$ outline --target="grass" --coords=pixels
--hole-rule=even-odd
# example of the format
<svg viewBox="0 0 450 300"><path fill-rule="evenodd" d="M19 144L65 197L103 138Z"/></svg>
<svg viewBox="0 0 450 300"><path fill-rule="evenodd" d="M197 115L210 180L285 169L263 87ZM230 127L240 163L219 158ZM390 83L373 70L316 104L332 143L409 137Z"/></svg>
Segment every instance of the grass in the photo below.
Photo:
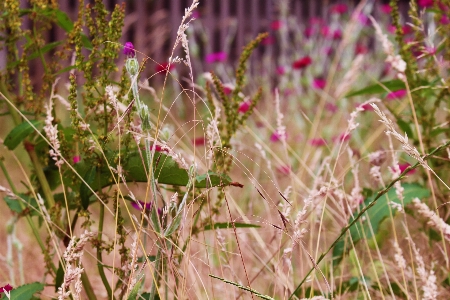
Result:
<svg viewBox="0 0 450 300"><path fill-rule="evenodd" d="M3 122L0 188L3 196L2 209L0 289L10 299L54 298L123 299L238 299L443 299L449 296L449 274L448 245L450 238L448 199L448 66L450 45L444 34L450 28L445 16L450 7L448 1L412 2L408 11L410 23L404 24L395 0L389 6L363 1L355 8L341 4L331 7L329 18L299 25L281 0L277 22L269 33L259 35L249 42L236 65L223 61L224 53L208 54L206 60L190 48L193 43L201 48L202 20L191 20L199 2L195 1L186 10L168 63L156 62L129 43L119 44L126 8L119 6L109 13L100 0L80 10L79 18L72 23L57 7L34 4L29 11L21 11L9 0L1 8L9 13L1 16L8 62L0 77L1 117ZM65 29L68 37L59 44L46 44L44 36L53 24ZM39 87L31 85L31 65L41 63L45 72ZM28 14L36 18L32 32L21 29L22 17ZM156 63L158 73L146 79L142 70ZM30 42L19 52L17 45L27 38ZM50 50L54 57L43 55Z"/></svg>

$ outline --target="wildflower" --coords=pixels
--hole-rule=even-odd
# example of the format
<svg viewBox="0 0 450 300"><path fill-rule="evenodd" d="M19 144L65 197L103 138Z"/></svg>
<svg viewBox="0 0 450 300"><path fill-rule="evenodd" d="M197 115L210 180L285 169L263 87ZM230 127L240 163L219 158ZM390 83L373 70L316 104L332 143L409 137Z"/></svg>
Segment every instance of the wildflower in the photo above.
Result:
<svg viewBox="0 0 450 300"><path fill-rule="evenodd" d="M332 138L333 142L344 142L350 140L351 135L348 133L343 133L338 136L336 136Z"/></svg>
<svg viewBox="0 0 450 300"><path fill-rule="evenodd" d="M391 6L388 4L384 4L379 8L381 8L381 12L385 14L390 14L392 10Z"/></svg>
<svg viewBox="0 0 450 300"><path fill-rule="evenodd" d="M342 39L342 31L339 29L337 29L333 31L332 37L334 40L338 40Z"/></svg>
<svg viewBox="0 0 450 300"><path fill-rule="evenodd" d="M414 198L413 201L414 205L418 211L419 214L429 220L427 224L432 227L436 230L438 231L442 231L445 239L449 241L450 241L450 225L448 224L442 219L432 210L424 203L421 202L418 198Z"/></svg>
<svg viewBox="0 0 450 300"><path fill-rule="evenodd" d="M164 63L160 63L162 64L157 64L155 68L155 72L164 74L168 69L169 71L169 72L175 68L175 66L174 64Z"/></svg>
<svg viewBox="0 0 450 300"><path fill-rule="evenodd" d="M283 21L279 20L276 20L272 21L270 25L271 29L275 31L279 30L283 27L284 23Z"/></svg>
<svg viewBox="0 0 450 300"><path fill-rule="evenodd" d="M409 163L405 163L401 164L399 162L398 166L400 170L400 173L402 173L406 170L405 169L411 166ZM407 172L407 174L411 174L411 175L415 173L417 171L414 169L411 170Z"/></svg>
<svg viewBox="0 0 450 300"><path fill-rule="evenodd" d="M318 147L325 146L327 143L325 139L321 138L314 138L310 140L309 139L309 144L313 146Z"/></svg>
<svg viewBox="0 0 450 300"><path fill-rule="evenodd" d="M377 150L379 151L372 152L368 154L369 163L372 165L376 166L380 166L386 159L386 152L382 150Z"/></svg>
<svg viewBox="0 0 450 300"><path fill-rule="evenodd" d="M327 26L323 26L322 28L321 26L320 33L323 35L321 36L328 37L330 36L330 28Z"/></svg>
<svg viewBox="0 0 450 300"><path fill-rule="evenodd" d="M285 73L285 68L283 66L280 66L276 67L276 73L279 75L284 75Z"/></svg>
<svg viewBox="0 0 450 300"><path fill-rule="evenodd" d="M450 24L450 20L448 16L444 14L444 16L443 14L439 22L442 25L446 25Z"/></svg>
<svg viewBox="0 0 450 300"><path fill-rule="evenodd" d="M306 38L310 38L313 34L314 30L312 27L306 27L304 31L304 34Z"/></svg>
<svg viewBox="0 0 450 300"><path fill-rule="evenodd" d="M278 172L284 175L289 175L291 172L291 167L288 165L281 165L283 166L278 166L276 169Z"/></svg>
<svg viewBox="0 0 450 300"><path fill-rule="evenodd" d="M131 58L135 57L135 52L134 45L130 42L126 42L123 48L123 52L127 57Z"/></svg>
<svg viewBox="0 0 450 300"><path fill-rule="evenodd" d="M238 111L240 113L245 113L249 110L251 103L251 101L250 100L246 100L242 102L241 102L239 106Z"/></svg>
<svg viewBox="0 0 450 300"><path fill-rule="evenodd" d="M313 81L313 85L312 83L313 88L318 89L324 89L326 85L326 80L322 78L318 77L320 78L314 78Z"/></svg>
<svg viewBox="0 0 450 300"><path fill-rule="evenodd" d="M207 63L224 62L227 58L227 53L223 52L214 52L216 53L211 53L207 55L206 54L205 60Z"/></svg>
<svg viewBox="0 0 450 300"><path fill-rule="evenodd" d="M224 84L222 85L224 93L227 95L230 95L231 93L235 88L235 86L231 84L227 83L228 84Z"/></svg>
<svg viewBox="0 0 450 300"><path fill-rule="evenodd" d="M424 8L432 7L434 2L434 0L418 0L418 3L419 7Z"/></svg>
<svg viewBox="0 0 450 300"><path fill-rule="evenodd" d="M357 43L355 47L355 53L358 54L366 54L368 52L368 48L364 45L360 43Z"/></svg>
<svg viewBox="0 0 450 300"><path fill-rule="evenodd" d="M6 285L2 287L0 287L0 293L5 293L9 292L14 288L9 284Z"/></svg>
<svg viewBox="0 0 450 300"><path fill-rule="evenodd" d="M347 5L343 4L336 4L332 6L330 10L332 14L337 14L341 15L347 12L348 8Z"/></svg>
<svg viewBox="0 0 450 300"><path fill-rule="evenodd" d="M407 91L403 89L401 90L393 91L389 93L386 97L386 100L398 100L406 96L407 92Z"/></svg>
<svg viewBox="0 0 450 300"><path fill-rule="evenodd" d="M302 69L308 66L312 63L312 59L308 56L305 56L293 62L292 67L294 69Z"/></svg>
<svg viewBox="0 0 450 300"><path fill-rule="evenodd" d="M144 209L148 211L151 210L152 204L152 202L148 202L146 203L142 201L138 200L140 201L135 201L131 202L132 207L138 210L144 210Z"/></svg>
<svg viewBox="0 0 450 300"><path fill-rule="evenodd" d="M78 155L77 155L73 157L73 163L76 164L80 162L81 161L81 157Z"/></svg>
<svg viewBox="0 0 450 300"><path fill-rule="evenodd" d="M206 142L204 137L200 137L196 138L193 140L193 144L196 146L201 146L205 145L205 141Z"/></svg>
<svg viewBox="0 0 450 300"><path fill-rule="evenodd" d="M360 13L358 16L358 20L361 25L366 26L369 24L369 20L367 16L368 15L363 14L365 13Z"/></svg>
<svg viewBox="0 0 450 300"><path fill-rule="evenodd" d="M286 134L280 134L280 133L276 131L277 132L272 133L272 135L270 137L270 141L275 142L286 140Z"/></svg>

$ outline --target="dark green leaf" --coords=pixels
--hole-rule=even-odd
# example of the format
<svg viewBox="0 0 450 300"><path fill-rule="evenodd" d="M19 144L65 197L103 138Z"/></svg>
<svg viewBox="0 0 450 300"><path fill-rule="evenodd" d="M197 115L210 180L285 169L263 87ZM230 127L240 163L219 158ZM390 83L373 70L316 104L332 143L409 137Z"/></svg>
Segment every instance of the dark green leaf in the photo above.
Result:
<svg viewBox="0 0 450 300"><path fill-rule="evenodd" d="M59 263L59 266L57 270L55 281L55 293L56 291L57 293L59 286L60 288L64 281L64 270L62 265L60 261Z"/></svg>
<svg viewBox="0 0 450 300"><path fill-rule="evenodd" d="M35 199L24 194L19 194L18 196L26 201L26 203L25 203L20 199L13 199L7 196L4 199L8 207L13 211L20 214L24 211L22 210L29 208L31 216L38 215L38 209L39 211L38 205ZM23 205L24 209L21 209Z"/></svg>
<svg viewBox="0 0 450 300"><path fill-rule="evenodd" d="M211 229L211 225L207 225L204 227L204 231L210 230L213 229L224 229L233 228L233 225L230 223L214 223ZM262 226L252 224L244 223L234 223L235 227L238 228L258 228Z"/></svg>
<svg viewBox="0 0 450 300"><path fill-rule="evenodd" d="M196 176L196 181L195 186L198 187L207 187L220 186L224 186L229 185L232 181L230 177L225 174L220 174L210 171L208 171L208 173Z"/></svg>
<svg viewBox="0 0 450 300"><path fill-rule="evenodd" d="M389 91L395 91L403 89L405 89L405 85L404 82L398 79L393 80L381 82L364 88L359 90L349 92L345 97L350 97L362 95L374 94L381 93Z"/></svg>
<svg viewBox="0 0 450 300"><path fill-rule="evenodd" d="M354 244L355 244L364 237L368 239L372 237L372 232L367 222L370 222L374 234L377 234L380 226L381 222L390 216L388 200L397 203L401 203L396 194L395 188L391 188L388 193L381 196L373 207L366 211L365 216L366 218L363 222L360 218L348 231ZM427 198L430 194L429 190L417 184L412 184L406 183L401 185L404 189L403 195L404 197L403 201L404 205L409 204L413 199L417 197L420 199ZM335 265L339 264L342 259L344 254L350 250L351 245L350 241L343 238L337 243L333 249L333 262ZM360 209L368 205L375 199L376 194L371 197L366 199L361 205ZM395 215L396 211L395 209L391 208L392 213ZM348 223L352 222L354 218L351 218Z"/></svg>
<svg viewBox="0 0 450 300"><path fill-rule="evenodd" d="M82 205L84 209L87 209L89 205L89 198L92 194L91 190L89 188L86 184L82 182L81 184L80 191L80 196ZM94 166L92 166L83 177L84 181L92 188L94 185L97 173L97 168Z"/></svg>
<svg viewBox="0 0 450 300"><path fill-rule="evenodd" d="M12 290L10 295L10 299L19 300L30 300L34 294L44 289L44 284L38 282L34 282L36 283L26 284L18 287Z"/></svg>
<svg viewBox="0 0 450 300"><path fill-rule="evenodd" d="M34 128L26 121L19 125L14 128L7 136L4 141L4 145L10 150L14 150L27 136L34 132ZM37 127L43 122L35 120L32 120L31 122L35 128L36 127Z"/></svg>
<svg viewBox="0 0 450 300"><path fill-rule="evenodd" d="M156 256L154 255L148 255L147 257L150 262L154 262L156 260ZM139 263L143 263L145 260L146 262L146 260L145 256L140 256L139 258L138 256L137 262Z"/></svg>

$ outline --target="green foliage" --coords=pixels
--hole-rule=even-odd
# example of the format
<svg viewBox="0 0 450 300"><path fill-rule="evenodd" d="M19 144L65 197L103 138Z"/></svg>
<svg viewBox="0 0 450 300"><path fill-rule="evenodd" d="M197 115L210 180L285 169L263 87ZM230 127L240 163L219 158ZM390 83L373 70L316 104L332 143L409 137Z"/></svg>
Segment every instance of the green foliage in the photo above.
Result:
<svg viewBox="0 0 450 300"><path fill-rule="evenodd" d="M43 290L44 288L44 284L37 282L34 283L26 284L13 289L10 294L11 298L9 299L20 300L28 300L32 299L33 295Z"/></svg>
<svg viewBox="0 0 450 300"><path fill-rule="evenodd" d="M401 185L404 189L403 194L404 198L402 202L397 196L394 188L390 189L389 192L383 195L377 200L376 204L367 211L364 215L366 219L362 222L361 220L349 229L350 238L354 245L362 239L370 239L372 236L372 232L377 235L381 222L390 217L390 210L394 216L396 213L396 209L390 207L389 202L406 205L412 202L413 199L417 197L421 199L428 197L430 194L429 190L417 184L408 184L406 183ZM351 242L347 239L340 239L333 249L333 264L337 265L341 262L343 255L351 249ZM359 209L367 206L374 201L376 195L366 199ZM350 224L355 218L351 218L348 223Z"/></svg>
<svg viewBox="0 0 450 300"><path fill-rule="evenodd" d="M35 120L29 121L31 122L25 121L10 131L10 132L6 137L4 141L4 145L10 150L14 150L19 144L31 134L35 131L35 128L39 127L42 123L42 121Z"/></svg>

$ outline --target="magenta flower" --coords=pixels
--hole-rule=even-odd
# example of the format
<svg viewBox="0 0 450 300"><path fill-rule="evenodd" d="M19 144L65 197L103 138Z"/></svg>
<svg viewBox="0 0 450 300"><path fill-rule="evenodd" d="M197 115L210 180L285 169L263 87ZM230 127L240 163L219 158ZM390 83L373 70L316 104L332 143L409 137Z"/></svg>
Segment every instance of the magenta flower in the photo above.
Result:
<svg viewBox="0 0 450 300"><path fill-rule="evenodd" d="M326 85L326 80L322 78L318 77L320 78L314 78L313 81L313 85L312 83L313 88L318 89L324 89Z"/></svg>
<svg viewBox="0 0 450 300"><path fill-rule="evenodd" d="M226 94L224 95L230 95L235 88L235 86L231 84L227 83L222 85L224 93Z"/></svg>
<svg viewBox="0 0 450 300"><path fill-rule="evenodd" d="M2 287L0 287L0 294L2 293L9 292L14 289L13 288L10 284L8 284ZM0 297L1 299L1 294Z"/></svg>
<svg viewBox="0 0 450 300"><path fill-rule="evenodd" d="M330 36L330 28L327 26L323 26L322 28L321 26L320 33L323 35L321 36L328 37Z"/></svg>
<svg viewBox="0 0 450 300"><path fill-rule="evenodd" d="M327 143L325 139L321 138L314 138L310 140L309 139L309 144L316 147L321 147L326 145Z"/></svg>
<svg viewBox="0 0 450 300"><path fill-rule="evenodd" d="M292 67L294 69L302 69L308 66L312 63L312 59L308 56L303 57L293 62Z"/></svg>
<svg viewBox="0 0 450 300"><path fill-rule="evenodd" d="M328 101L325 105L325 109L330 112L335 113L338 111L338 106L336 104L329 102Z"/></svg>
<svg viewBox="0 0 450 300"><path fill-rule="evenodd" d="M338 142L344 142L350 140L351 135L349 133L345 134L347 133L342 133L341 135L337 136L332 139L335 143Z"/></svg>
<svg viewBox="0 0 450 300"><path fill-rule="evenodd" d="M330 10L332 14L339 14L341 15L347 12L348 8L347 5L343 4L336 4L332 6Z"/></svg>
<svg viewBox="0 0 450 300"><path fill-rule="evenodd" d="M271 29L275 31L280 30L283 26L284 25L283 21L279 20L276 20L272 21L270 25Z"/></svg>
<svg viewBox="0 0 450 300"><path fill-rule="evenodd" d="M359 106L365 111L372 111L374 110L372 106L369 104L365 104L361 106L361 104L358 104L357 107Z"/></svg>
<svg viewBox="0 0 450 300"><path fill-rule="evenodd" d="M355 53L358 54L366 54L368 52L368 48L364 45L360 43L357 43L355 47Z"/></svg>
<svg viewBox="0 0 450 300"><path fill-rule="evenodd" d="M406 90L402 89L403 90L399 90L391 92L386 96L386 100L398 100L406 96L407 92Z"/></svg>
<svg viewBox="0 0 450 300"><path fill-rule="evenodd" d="M227 58L227 53L223 52L214 52L216 53L211 53L207 55L206 54L205 60L207 63L224 62Z"/></svg>
<svg viewBox="0 0 450 300"><path fill-rule="evenodd" d="M367 16L368 15L366 15L362 13L361 12L358 16L358 20L361 25L366 26L369 24L369 20Z"/></svg>
<svg viewBox="0 0 450 300"><path fill-rule="evenodd" d="M205 145L206 141L204 136L196 138L193 140L193 144L196 146L201 146Z"/></svg>
<svg viewBox="0 0 450 300"><path fill-rule="evenodd" d="M139 202L132 201L131 204L134 208L138 210L142 210L144 209L148 211L151 210L152 206L152 202L148 202L146 203L142 201L137 201Z"/></svg>
<svg viewBox="0 0 450 300"><path fill-rule="evenodd" d="M245 101L241 102L239 106L238 111L240 113L245 113L249 110L251 103L250 99Z"/></svg>
<svg viewBox="0 0 450 300"><path fill-rule="evenodd" d="M306 27L304 31L304 34L306 38L310 38L313 34L314 30L314 28L310 27Z"/></svg>
<svg viewBox="0 0 450 300"><path fill-rule="evenodd" d="M442 14L442 16L439 22L440 22L441 25L446 25L450 24L450 20L448 16L444 14L443 16Z"/></svg>
<svg viewBox="0 0 450 300"><path fill-rule="evenodd" d="M285 73L285 68L282 66L277 66L276 69L276 73L279 75L284 75Z"/></svg>
<svg viewBox="0 0 450 300"><path fill-rule="evenodd" d="M76 164L80 162L81 161L81 157L79 156L74 156L73 159L73 163Z"/></svg>
<svg viewBox="0 0 450 300"><path fill-rule="evenodd" d="M284 175L289 175L291 172L291 167L288 165L281 165L283 166L278 166L276 169L278 172Z"/></svg>
<svg viewBox="0 0 450 300"><path fill-rule="evenodd" d="M165 74L168 68L170 72L172 70L175 68L175 64L170 64L169 66L169 63L160 63L162 64L157 64L155 68L155 71L160 74Z"/></svg>
<svg viewBox="0 0 450 300"><path fill-rule="evenodd" d="M277 132L272 133L272 135L270 137L270 141L275 142L286 140L287 137L286 134L283 134L276 131Z"/></svg>
<svg viewBox="0 0 450 300"><path fill-rule="evenodd" d="M424 8L432 7L434 2L434 0L418 0L418 3L419 7Z"/></svg>
<svg viewBox="0 0 450 300"><path fill-rule="evenodd" d="M130 57L135 57L135 52L134 45L130 42L126 42L123 48L123 52L126 56L132 58Z"/></svg>
<svg viewBox="0 0 450 300"><path fill-rule="evenodd" d="M340 29L336 29L336 31L335 29L332 36L334 40L337 40L342 39L342 31Z"/></svg>
<svg viewBox="0 0 450 300"><path fill-rule="evenodd" d="M385 14L390 14L392 10L391 6L388 4L385 4L381 5L381 12Z"/></svg>
<svg viewBox="0 0 450 300"><path fill-rule="evenodd" d="M407 167L412 166L408 163L399 163L398 166L400 170L401 173L403 173ZM416 171L416 169L413 169L409 171L406 173L411 175L415 173ZM392 171L394 171L395 173L394 167L390 167Z"/></svg>
<svg viewBox="0 0 450 300"><path fill-rule="evenodd" d="M272 36L270 35L268 36L261 41L261 44L264 45L273 45L275 42L275 38Z"/></svg>

